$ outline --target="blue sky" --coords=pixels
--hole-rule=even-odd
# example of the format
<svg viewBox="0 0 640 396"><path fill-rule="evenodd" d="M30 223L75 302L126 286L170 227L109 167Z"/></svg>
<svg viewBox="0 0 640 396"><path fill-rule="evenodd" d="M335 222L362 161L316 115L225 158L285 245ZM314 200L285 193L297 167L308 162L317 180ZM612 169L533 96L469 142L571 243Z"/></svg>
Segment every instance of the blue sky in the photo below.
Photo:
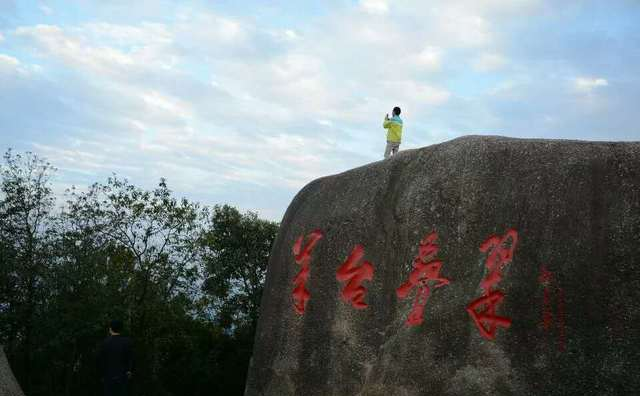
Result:
<svg viewBox="0 0 640 396"><path fill-rule="evenodd" d="M395 105L402 106L405 130L401 149L425 146L468 134L496 134L508 136L597 140L640 140L638 105L640 101L640 2L633 0L591 1L565 0L454 0L440 1L398 0L325 1L321 2L277 1L58 0L0 0L0 150L34 151L59 167L54 188L60 193L72 185L82 188L115 172L148 189L165 176L176 194L208 204L228 203L278 221L295 193L311 180L379 160L385 147L382 118Z"/></svg>

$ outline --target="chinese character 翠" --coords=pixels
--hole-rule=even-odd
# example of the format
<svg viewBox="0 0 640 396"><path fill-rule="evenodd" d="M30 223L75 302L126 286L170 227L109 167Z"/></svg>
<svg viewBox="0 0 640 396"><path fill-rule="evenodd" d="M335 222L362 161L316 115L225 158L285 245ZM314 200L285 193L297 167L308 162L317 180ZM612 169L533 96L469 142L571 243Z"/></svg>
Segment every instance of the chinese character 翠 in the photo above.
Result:
<svg viewBox="0 0 640 396"><path fill-rule="evenodd" d="M309 277L310 269L311 253L318 242L323 236L322 231L316 230L308 235L308 243L303 247L304 236L299 237L294 244L293 249L294 258L296 263L302 267L299 272L295 277L293 281L295 287L292 293L295 311L300 314L304 314L307 302L310 298L310 294L306 287L306 283Z"/></svg>

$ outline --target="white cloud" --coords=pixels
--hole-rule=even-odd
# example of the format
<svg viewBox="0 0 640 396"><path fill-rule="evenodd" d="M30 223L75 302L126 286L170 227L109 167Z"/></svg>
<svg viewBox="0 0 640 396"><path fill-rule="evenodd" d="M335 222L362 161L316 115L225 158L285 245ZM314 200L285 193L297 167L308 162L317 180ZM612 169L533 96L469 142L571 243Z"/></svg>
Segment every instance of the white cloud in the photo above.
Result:
<svg viewBox="0 0 640 396"><path fill-rule="evenodd" d="M216 32L219 38L225 41L233 41L237 39L242 36L243 32L242 26L236 21L228 19L222 18L216 18L217 27Z"/></svg>
<svg viewBox="0 0 640 396"><path fill-rule="evenodd" d="M67 66L82 72L95 73L103 78L109 76L118 80L127 79L131 81L144 76L151 76L158 70L172 69L180 61L176 49L172 46L173 36L164 25L148 23L143 23L138 26L127 26L102 23L91 23L76 27L66 28L53 25L41 25L20 27L15 30L15 36L27 41L30 45L38 50L37 55L62 61Z"/></svg>
<svg viewBox="0 0 640 396"><path fill-rule="evenodd" d="M382 15L387 14L389 10L389 3L385 0L360 0L360 6L362 10L366 12L371 14Z"/></svg>
<svg viewBox="0 0 640 396"><path fill-rule="evenodd" d="M209 12L195 12L192 11L179 15L179 22L173 28L175 32L176 39L184 46L188 48L199 47L205 52L213 50L212 46L222 46L239 45L247 42L251 37L253 26L236 19L225 17Z"/></svg>
<svg viewBox="0 0 640 396"><path fill-rule="evenodd" d="M38 25L34 27L18 27L14 33L19 37L30 39L41 50L40 55L49 56L60 59L69 66L76 68L87 68L93 71L102 74L118 73L124 67L134 64L134 60L130 55L112 47L104 46L96 46L86 42L80 37L66 33L61 27L50 25Z"/></svg>
<svg viewBox="0 0 640 396"><path fill-rule="evenodd" d="M31 40L42 56L60 60L85 75L95 84L89 92L109 105L104 114L120 126L104 144L123 147L105 166L119 161L139 163L138 168L145 169L145 162L159 156L175 164L173 168L161 167L172 174L199 174L200 181L210 184L213 179L235 180L258 185L279 185L289 188L299 188L309 180L325 173L327 169L337 169L337 161L321 138L309 138L293 134L283 134L282 127L291 121L291 112L297 110L302 118L314 109L324 107L329 87L321 81L325 63L311 54L291 52L272 58L268 62L225 59L221 65L215 59L202 65L216 74L199 83L189 81L193 76L182 70L162 71L152 63L162 57L163 48L170 56L176 49L172 47L174 31L185 27L160 28L156 26L121 26L105 24L91 24L72 29L52 26L21 27L15 33L20 37ZM127 35L141 48L157 45L158 53L148 60L138 55L142 51L117 48ZM90 152L104 145L99 143L89 146L84 142L76 149ZM67 154L48 150L71 169ZM171 92L186 82L193 88L180 95ZM206 164L204 169L196 172L193 161ZM159 31L161 39L146 34L151 31ZM267 130L264 137L257 133L256 128ZM197 159L188 162L182 158L186 155ZM228 96L223 103L220 98L221 93ZM81 156L80 161L89 161L88 156ZM88 108L96 108L95 104L87 103ZM131 152L137 152L136 159L132 158ZM309 153L311 146L316 154ZM138 79L129 78L133 73ZM197 180L187 182L196 184Z"/></svg>
<svg viewBox="0 0 640 396"><path fill-rule="evenodd" d="M605 78L601 78L577 77L579 78L575 78L573 83L576 90L580 92L589 93L600 87L604 87L608 86L608 82Z"/></svg>
<svg viewBox="0 0 640 396"><path fill-rule="evenodd" d="M473 65L474 69L481 72L490 72L498 70L503 68L507 62L505 57L503 55L495 53L483 53L478 57L474 60Z"/></svg>
<svg viewBox="0 0 640 396"><path fill-rule="evenodd" d="M376 46L379 50L383 50L387 47L393 46L395 40L398 36L396 32L394 32L390 26L376 26L362 20L352 20L353 25L346 27L346 28L353 39L361 45L366 45L372 48ZM346 37L335 36L334 38L341 40L346 40ZM340 49L345 50L344 43L340 47Z"/></svg>
<svg viewBox="0 0 640 396"><path fill-rule="evenodd" d="M333 126L333 122L331 120L321 119L320 120L316 120L317 123L321 125L329 127Z"/></svg>
<svg viewBox="0 0 640 396"><path fill-rule="evenodd" d="M442 49L438 47L432 46L427 46L419 53L415 57L415 63L423 69L430 71L437 71L441 69L442 61Z"/></svg>
<svg viewBox="0 0 640 396"><path fill-rule="evenodd" d="M290 81L300 77L317 75L321 70L323 66L323 61L316 57L310 55L291 53L277 59L272 63L273 71L273 76L277 78L282 82Z"/></svg>
<svg viewBox="0 0 640 396"><path fill-rule="evenodd" d="M284 32L284 36L290 40L295 40L299 38L299 36L295 31L290 29L286 29Z"/></svg>
<svg viewBox="0 0 640 396"><path fill-rule="evenodd" d="M81 25L78 29L74 29L74 33L86 37L87 40L93 43L99 42L108 45L134 47L167 44L171 43L174 39L174 35L165 24L144 22L137 26L117 24L101 22L93 22Z"/></svg>
<svg viewBox="0 0 640 396"><path fill-rule="evenodd" d="M278 43L295 44L302 39L301 33L293 29L277 29L273 30L267 30L267 35L271 37L274 41Z"/></svg>
<svg viewBox="0 0 640 396"><path fill-rule="evenodd" d="M0 32L0 43L4 41L4 36L2 32Z"/></svg>
<svg viewBox="0 0 640 396"><path fill-rule="evenodd" d="M400 101L406 103L411 107L416 107L424 105L436 106L441 105L447 102L451 96L451 93L445 89L422 83L417 82L413 80L402 80L400 81L390 81L384 83L388 97L395 97Z"/></svg>
<svg viewBox="0 0 640 396"><path fill-rule="evenodd" d="M208 9L178 7L176 20L135 18L151 22L130 23L103 23L99 17L82 24L24 26L15 30L16 56L22 60L40 57L47 83L24 79L47 99L39 102L61 106L37 121L58 140L50 145L64 151L45 149L55 164L100 175L126 163L125 172L144 181L167 175L177 190L226 193L232 198L257 191L277 190L282 194L281 211L295 191L311 179L357 166L379 158L385 142L380 120L395 105L401 106L407 126L407 147L425 146L470 130L530 130L530 109L539 107L546 126L565 127L561 112L544 106L551 90L545 78L551 68L557 73L553 84L571 83L571 92L591 92L609 85L604 78L582 77L566 80L578 70L586 70L564 59L554 59L553 68L506 50L514 47L508 26L525 22L524 16L536 11L537 0L453 0L428 2L412 0L397 2L365 0L336 7L322 16L278 29L258 18L218 14ZM0 56L0 70L36 69L8 55ZM554 101L557 108L576 102L574 97ZM495 75L468 74L470 66L478 72L498 71ZM64 68L65 81L56 81L59 68ZM246 186L262 186L247 193ZM15 88L12 95L18 98L21 91ZM584 103L596 97L584 95Z"/></svg>
<svg viewBox="0 0 640 396"><path fill-rule="evenodd" d="M440 3L443 3L450 7L468 10L467 12L485 15L497 15L509 17L513 15L517 15L521 16L535 11L544 3L543 0L511 0L507 1L503 0L445 0Z"/></svg>
<svg viewBox="0 0 640 396"><path fill-rule="evenodd" d="M0 53L0 75L5 73L15 75L25 76L28 75L28 68L24 65L15 57ZM37 71L35 66L30 69Z"/></svg>
<svg viewBox="0 0 640 396"><path fill-rule="evenodd" d="M150 91L148 92L141 92L140 97L150 111L155 111L161 114L170 114L176 118L192 118L192 112L188 103L161 93L154 91Z"/></svg>
<svg viewBox="0 0 640 396"><path fill-rule="evenodd" d="M20 64L19 60L16 58L8 55L2 54L0 54L0 65L4 65L5 67L9 67L14 68L18 67Z"/></svg>
<svg viewBox="0 0 640 396"><path fill-rule="evenodd" d="M487 46L495 40L493 26L487 19L479 15L471 14L464 10L449 8L443 10L440 17L435 17L433 20L437 27L442 40L447 40L452 46L475 47Z"/></svg>
<svg viewBox="0 0 640 396"><path fill-rule="evenodd" d="M518 99L521 92L518 88L523 84L512 79L508 79L500 82L488 90L487 93L488 95L497 97L501 99L505 99L514 100Z"/></svg>
<svg viewBox="0 0 640 396"><path fill-rule="evenodd" d="M42 12L47 15L51 15L53 14L53 10L49 7L43 4L40 4L39 8L41 11Z"/></svg>

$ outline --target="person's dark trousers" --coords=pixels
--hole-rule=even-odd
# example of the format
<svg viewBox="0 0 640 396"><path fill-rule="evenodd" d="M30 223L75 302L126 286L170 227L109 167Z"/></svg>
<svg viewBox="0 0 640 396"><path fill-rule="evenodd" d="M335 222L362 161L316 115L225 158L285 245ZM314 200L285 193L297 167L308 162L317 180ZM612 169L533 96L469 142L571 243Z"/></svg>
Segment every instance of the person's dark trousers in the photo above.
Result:
<svg viewBox="0 0 640 396"><path fill-rule="evenodd" d="M127 396L127 378L113 378L109 379L105 379L104 384L104 396Z"/></svg>

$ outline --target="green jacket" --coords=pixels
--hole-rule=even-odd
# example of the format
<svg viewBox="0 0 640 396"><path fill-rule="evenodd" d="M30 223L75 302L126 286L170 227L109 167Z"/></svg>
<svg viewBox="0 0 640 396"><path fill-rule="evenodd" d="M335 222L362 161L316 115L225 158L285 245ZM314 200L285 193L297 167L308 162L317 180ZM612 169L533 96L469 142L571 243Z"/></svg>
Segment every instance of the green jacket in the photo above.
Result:
<svg viewBox="0 0 640 396"><path fill-rule="evenodd" d="M403 123L402 119L399 116L395 115L389 119L385 119L383 123L383 128L388 129L387 136L387 141L395 143L401 143Z"/></svg>

